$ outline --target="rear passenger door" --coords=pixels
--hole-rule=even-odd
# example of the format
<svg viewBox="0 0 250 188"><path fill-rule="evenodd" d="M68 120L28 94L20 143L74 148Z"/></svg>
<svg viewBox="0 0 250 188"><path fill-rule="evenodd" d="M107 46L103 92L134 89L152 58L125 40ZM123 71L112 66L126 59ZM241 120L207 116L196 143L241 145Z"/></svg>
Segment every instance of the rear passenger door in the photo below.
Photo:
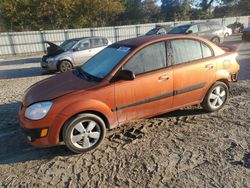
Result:
<svg viewBox="0 0 250 188"><path fill-rule="evenodd" d="M212 36L212 31L208 25L204 24L199 24L198 29L199 27L199 31L198 35L209 40L211 40Z"/></svg>
<svg viewBox="0 0 250 188"><path fill-rule="evenodd" d="M91 40L90 38L92 48L91 51L92 56L93 56L99 52L106 47L106 46L108 42L106 39L106 41L102 38L92 38Z"/></svg>
<svg viewBox="0 0 250 188"><path fill-rule="evenodd" d="M178 108L189 104L196 103L202 100L207 90L211 85L215 77L216 66L216 62L214 60L213 53L209 46L202 42L196 40L190 39L179 39L175 40L171 40L168 51L171 52L169 58L173 65L174 83L173 87L174 89L174 93L173 106Z"/></svg>

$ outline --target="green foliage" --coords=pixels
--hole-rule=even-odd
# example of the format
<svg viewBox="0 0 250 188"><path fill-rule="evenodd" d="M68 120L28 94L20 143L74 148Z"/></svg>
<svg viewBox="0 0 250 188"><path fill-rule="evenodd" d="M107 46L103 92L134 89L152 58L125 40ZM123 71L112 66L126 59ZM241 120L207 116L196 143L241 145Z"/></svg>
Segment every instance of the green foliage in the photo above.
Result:
<svg viewBox="0 0 250 188"><path fill-rule="evenodd" d="M96 27L113 25L147 23L150 22L175 21L197 19L206 19L215 17L234 16L249 15L250 11L250 0L161 0L161 6L159 6L159 0L0 0L0 31L15 31L36 30L77 28L90 27ZM217 2L214 12L211 8L214 2Z"/></svg>
<svg viewBox="0 0 250 188"><path fill-rule="evenodd" d="M91 27L108 25L110 23L114 20L116 16L124 11L124 7L119 0L53 0L41 0L43 1L35 0L0 0L0 17L2 17L2 21L6 29L12 31L38 30L51 29L63 29L85 27Z"/></svg>

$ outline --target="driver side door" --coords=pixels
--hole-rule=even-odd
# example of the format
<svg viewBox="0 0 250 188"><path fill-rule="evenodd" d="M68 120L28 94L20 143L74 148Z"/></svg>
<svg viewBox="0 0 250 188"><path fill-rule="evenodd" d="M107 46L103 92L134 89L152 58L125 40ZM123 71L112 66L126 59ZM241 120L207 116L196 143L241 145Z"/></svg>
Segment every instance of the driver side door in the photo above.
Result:
<svg viewBox="0 0 250 188"><path fill-rule="evenodd" d="M135 80L120 80L115 83L115 97L116 107L112 110L117 112L118 122L123 123L127 122L131 120L143 118L156 115L172 107L173 97L173 71L171 67L167 67L166 48L165 42L158 42L145 47L128 60L123 67L124 70L128 70L132 71L135 75Z"/></svg>

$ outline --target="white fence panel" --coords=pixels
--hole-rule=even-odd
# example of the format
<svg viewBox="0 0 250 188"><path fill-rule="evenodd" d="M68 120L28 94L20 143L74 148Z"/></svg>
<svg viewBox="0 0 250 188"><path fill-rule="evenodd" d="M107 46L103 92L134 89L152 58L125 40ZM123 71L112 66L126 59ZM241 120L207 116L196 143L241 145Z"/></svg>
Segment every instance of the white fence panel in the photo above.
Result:
<svg viewBox="0 0 250 188"><path fill-rule="evenodd" d="M87 37L91 36L91 29L72 29L68 30L65 30L64 33L65 38L71 39L72 38L76 38Z"/></svg>
<svg viewBox="0 0 250 188"><path fill-rule="evenodd" d="M112 27L92 28L73 29L63 30L40 31L22 32L4 33L0 33L0 56L22 54L26 53L45 52L46 48L44 41L49 41L53 42L57 44L61 44L64 40L74 38L86 37L95 36L100 36L107 37L111 42L115 42L121 40L136 37L144 34L157 25L169 25L169 27L176 25L189 23L194 22L199 22L214 21L222 24L226 26L235 22L236 21L242 22L246 28L250 23L250 16L245 16L243 17L238 17L222 18L206 20L194 20L178 22L172 22L156 23L144 24L121 26Z"/></svg>
<svg viewBox="0 0 250 188"><path fill-rule="evenodd" d="M117 41L118 39L116 38L118 34L116 34L116 28L114 27L104 27L102 28L92 28L92 32L93 32L92 36L101 36L106 37L113 43Z"/></svg>

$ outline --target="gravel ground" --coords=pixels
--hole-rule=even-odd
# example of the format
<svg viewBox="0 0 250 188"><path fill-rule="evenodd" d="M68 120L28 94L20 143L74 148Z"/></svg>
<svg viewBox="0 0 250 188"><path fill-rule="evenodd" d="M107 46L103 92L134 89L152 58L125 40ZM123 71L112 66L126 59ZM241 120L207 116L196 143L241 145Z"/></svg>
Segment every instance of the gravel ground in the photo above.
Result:
<svg viewBox="0 0 250 188"><path fill-rule="evenodd" d="M239 47L239 55L238 60L241 66L240 81L231 85L230 97L229 101L221 111L213 113L206 113L198 106L190 107L149 119L138 121L109 131L104 143L94 151L79 155L73 155L67 151L63 145L50 148L35 148L28 145L21 133L17 119L18 108L24 91L32 84L51 75L43 75L38 63L40 58L30 58L6 60L0 62L0 155L0 186L9 187L137 187L250 187L250 76L250 43L241 43L238 36L232 36L225 42Z"/></svg>

